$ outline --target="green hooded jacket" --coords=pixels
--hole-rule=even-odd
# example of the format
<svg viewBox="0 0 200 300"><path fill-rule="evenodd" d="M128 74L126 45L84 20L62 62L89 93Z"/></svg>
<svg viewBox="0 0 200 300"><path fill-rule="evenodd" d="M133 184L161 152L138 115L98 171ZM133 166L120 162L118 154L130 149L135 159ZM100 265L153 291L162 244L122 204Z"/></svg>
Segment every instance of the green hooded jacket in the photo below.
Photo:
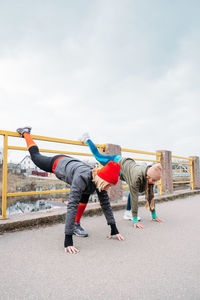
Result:
<svg viewBox="0 0 200 300"><path fill-rule="evenodd" d="M121 172L120 179L124 181L128 184L130 193L131 205L132 213L133 217L137 217L138 209L138 199L139 193L145 192L146 178L147 171L150 166L142 166L136 163L133 159L129 158L123 158L118 161L118 162L121 168Z"/></svg>

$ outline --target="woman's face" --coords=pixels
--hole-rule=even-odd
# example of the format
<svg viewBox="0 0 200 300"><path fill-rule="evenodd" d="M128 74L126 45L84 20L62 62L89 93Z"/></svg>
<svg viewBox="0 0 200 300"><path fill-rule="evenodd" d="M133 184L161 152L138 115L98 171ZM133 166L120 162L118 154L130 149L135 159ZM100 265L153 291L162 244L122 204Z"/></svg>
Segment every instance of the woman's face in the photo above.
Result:
<svg viewBox="0 0 200 300"><path fill-rule="evenodd" d="M153 179L153 178L148 176L147 178L148 180L148 184L153 184L154 185L155 184L157 180Z"/></svg>
<svg viewBox="0 0 200 300"><path fill-rule="evenodd" d="M112 185L113 184L109 184L105 186L103 190L108 191L108 190Z"/></svg>

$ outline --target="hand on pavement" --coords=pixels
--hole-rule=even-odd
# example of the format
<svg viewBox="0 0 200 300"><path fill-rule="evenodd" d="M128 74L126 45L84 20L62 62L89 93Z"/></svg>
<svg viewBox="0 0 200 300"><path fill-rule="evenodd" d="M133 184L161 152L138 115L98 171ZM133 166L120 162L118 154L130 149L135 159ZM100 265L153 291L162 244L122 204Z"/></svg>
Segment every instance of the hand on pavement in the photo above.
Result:
<svg viewBox="0 0 200 300"><path fill-rule="evenodd" d="M144 226L138 223L134 223L134 228L138 228L143 229L144 227Z"/></svg>
<svg viewBox="0 0 200 300"><path fill-rule="evenodd" d="M117 234L115 235L110 235L109 238L110 239L114 237L116 237L119 241L123 241L124 239L124 238L121 234Z"/></svg>
<svg viewBox="0 0 200 300"><path fill-rule="evenodd" d="M65 248L65 252L67 252L71 254L76 254L80 251L73 246L69 246Z"/></svg>
<svg viewBox="0 0 200 300"><path fill-rule="evenodd" d="M154 220L152 217L152 221L155 221L161 223L159 222L163 222L164 221L159 218L157 216Z"/></svg>

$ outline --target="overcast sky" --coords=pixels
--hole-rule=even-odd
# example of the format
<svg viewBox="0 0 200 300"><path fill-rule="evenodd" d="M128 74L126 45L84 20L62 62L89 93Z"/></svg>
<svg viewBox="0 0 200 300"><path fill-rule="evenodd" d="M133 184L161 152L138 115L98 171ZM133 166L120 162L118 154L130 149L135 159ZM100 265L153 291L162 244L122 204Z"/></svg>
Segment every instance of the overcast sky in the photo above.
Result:
<svg viewBox="0 0 200 300"><path fill-rule="evenodd" d="M0 1L0 97L1 101L0 116L0 130L15 131L18 126L32 125L32 134L76 140L87 130L96 143L113 143L128 148L150 151L161 149L171 150L173 154L183 156L200 155L199 125L200 103L200 1L177 0L136 0L79 0L73 1L66 0Z"/></svg>

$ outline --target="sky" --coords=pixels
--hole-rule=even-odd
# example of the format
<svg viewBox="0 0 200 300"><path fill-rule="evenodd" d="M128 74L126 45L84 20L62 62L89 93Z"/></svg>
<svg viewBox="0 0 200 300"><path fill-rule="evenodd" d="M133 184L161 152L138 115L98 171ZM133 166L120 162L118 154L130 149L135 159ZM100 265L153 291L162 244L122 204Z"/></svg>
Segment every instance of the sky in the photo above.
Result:
<svg viewBox="0 0 200 300"><path fill-rule="evenodd" d="M124 148L148 151L169 150L175 155L185 156L200 155L199 122L200 108L200 21L199 15L200 5L199 0L171 0L167 1L161 0L78 0L74 1L64 0L36 0L0 1L0 130L15 131L19 126L32 125L32 134L66 139L77 140L84 132L88 132L95 143L101 144L108 143L117 144ZM20 138L20 145L25 146Z"/></svg>

